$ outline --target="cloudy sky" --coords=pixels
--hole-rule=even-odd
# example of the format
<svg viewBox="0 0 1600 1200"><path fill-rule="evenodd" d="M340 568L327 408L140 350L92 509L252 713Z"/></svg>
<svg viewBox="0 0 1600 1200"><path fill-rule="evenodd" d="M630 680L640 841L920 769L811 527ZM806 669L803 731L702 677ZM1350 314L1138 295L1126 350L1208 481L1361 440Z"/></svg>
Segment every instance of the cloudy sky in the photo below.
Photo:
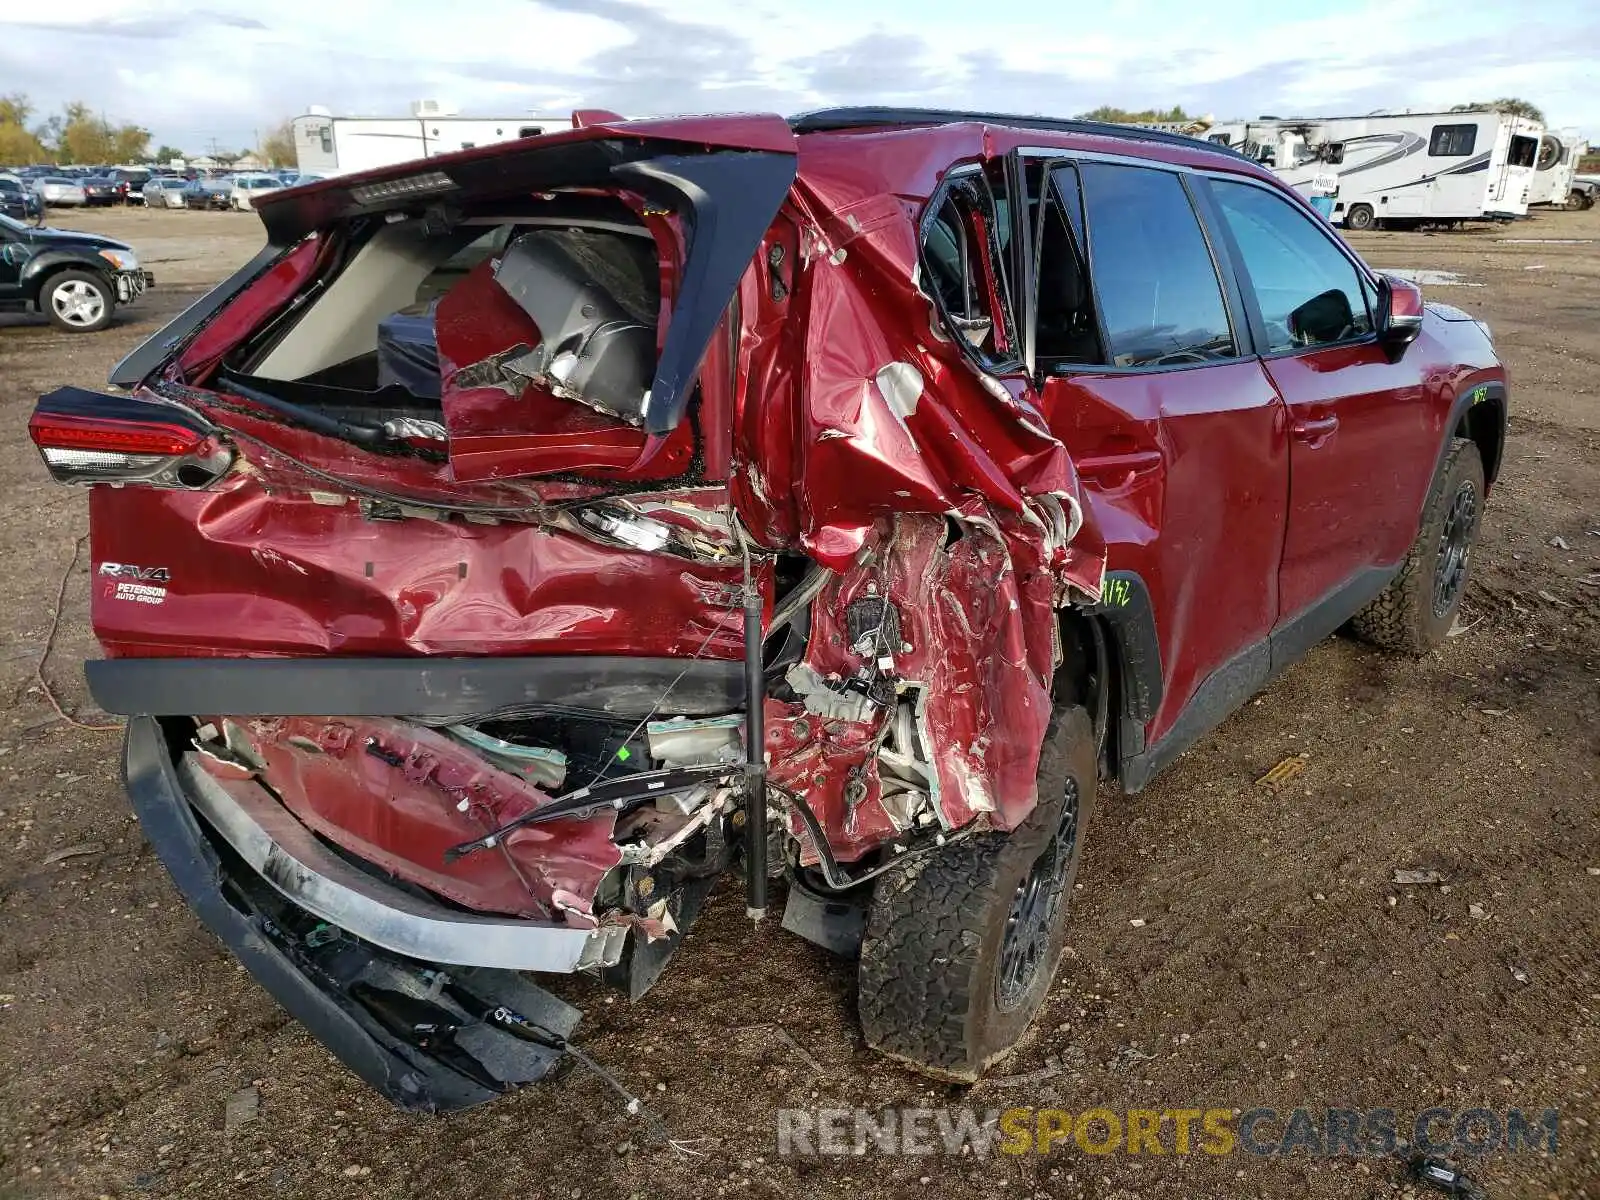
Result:
<svg viewBox="0 0 1600 1200"><path fill-rule="evenodd" d="M415 98L444 99L466 115L505 116L603 106L632 116L679 111L773 110L789 113L835 103L870 102L1070 114L1104 103L1130 108L1175 104L1223 118L1267 113L1317 115L1435 107L1511 94L1539 103L1555 126L1578 125L1600 142L1600 9L1571 0L1521 0L1513 8L1483 0L1346 0L1264 10L1243 0L1144 0L1102 5L1020 0L999 4L959 0L469 0L81 0L56 4L8 0L0 17L0 92L23 91L43 111L80 98L113 120L141 122L162 142L193 152L250 145L257 132L316 103L344 115L404 115Z"/></svg>

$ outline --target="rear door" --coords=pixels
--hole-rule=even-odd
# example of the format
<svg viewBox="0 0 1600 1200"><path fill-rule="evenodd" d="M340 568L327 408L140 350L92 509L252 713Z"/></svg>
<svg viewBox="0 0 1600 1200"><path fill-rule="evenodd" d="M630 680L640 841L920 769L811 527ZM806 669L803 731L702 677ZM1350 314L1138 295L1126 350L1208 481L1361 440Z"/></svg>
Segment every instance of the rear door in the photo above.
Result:
<svg viewBox="0 0 1600 1200"><path fill-rule="evenodd" d="M1349 588L1377 591L1383 569L1401 560L1413 540L1425 477L1420 479L1416 464L1433 462L1438 441L1425 403L1418 355L1392 362L1374 333L1375 290L1369 275L1340 239L1311 213L1269 185L1245 178L1212 176L1205 184L1240 271L1247 307L1267 371L1287 405L1289 421L1289 507L1279 580L1282 620L1290 621L1328 600L1331 612L1350 606Z"/></svg>
<svg viewBox="0 0 1600 1200"><path fill-rule="evenodd" d="M1083 159L1048 165L1043 210L1036 213L1034 247L1038 288L1033 316L1034 362L1050 427L1068 448L1107 546L1107 571L1126 580L1107 591L1117 603L1130 599L1128 586L1147 592L1159 640L1164 692L1145 732L1149 742L1171 732L1187 708L1181 741L1213 724L1265 679L1268 637L1278 613L1277 585L1288 485L1288 458L1283 407L1254 350L1225 247L1211 241L1196 213L1193 176L1163 164ZM1190 706L1208 679L1211 698Z"/></svg>

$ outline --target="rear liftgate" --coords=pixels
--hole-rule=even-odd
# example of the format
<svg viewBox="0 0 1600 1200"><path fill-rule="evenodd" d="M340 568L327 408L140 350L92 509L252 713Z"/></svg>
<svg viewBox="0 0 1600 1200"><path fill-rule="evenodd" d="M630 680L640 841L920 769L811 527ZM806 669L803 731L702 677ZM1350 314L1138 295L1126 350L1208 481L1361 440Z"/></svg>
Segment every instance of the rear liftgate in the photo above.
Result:
<svg viewBox="0 0 1600 1200"><path fill-rule="evenodd" d="M742 658L440 657L113 658L89 665L90 688L105 709L131 716L125 755L126 782L145 831L192 907L270 992L359 1074L400 1106L430 1110L461 1108L544 1076L565 1052L579 1013L527 981L520 972L592 970L637 998L653 983L734 850L729 838L743 824L751 917L766 911L766 799L762 739L762 585L745 554L731 611L700 642L742 640ZM382 481L424 479L419 467L389 474L413 429L370 430L307 410L229 372L225 355L250 332L227 304L262 287L269 294L252 321L276 321L316 265L304 236L333 222L417 206L414 183L402 179L322 185L299 198L261 205L273 247L118 366L112 380L136 393L112 397L65 388L41 399L30 430L58 481L140 486L96 495L98 519L149 490L202 493L258 485L233 469L288 445L283 477L338 440L349 471ZM794 155L765 148L706 149L584 130L508 160L464 156L420 177L432 192L619 186L647 197L679 218L685 248L673 308L648 389L630 405L612 380L561 358L560 347L517 347L512 371L633 426L643 441L609 466L611 479L660 477L655 457L685 422L692 384L732 295L794 178ZM550 537L584 535L635 554L703 534L707 510L674 517L632 495L568 508L586 528L553 526ZM512 429L457 428L448 402L449 470L463 488L552 470L548 448ZM101 547L98 584L175 619L180 591L164 569L106 561ZM590 759L496 734L528 720L585 729ZM618 350L584 358L636 371L639 351L615 319L582 331L590 349L614 336ZM541 325L560 322L536 290L519 297L518 255L505 255L495 281ZM452 507L435 487L420 502L438 512ZM543 281L564 266L547 258L532 264ZM488 378L508 363L466 365Z"/></svg>

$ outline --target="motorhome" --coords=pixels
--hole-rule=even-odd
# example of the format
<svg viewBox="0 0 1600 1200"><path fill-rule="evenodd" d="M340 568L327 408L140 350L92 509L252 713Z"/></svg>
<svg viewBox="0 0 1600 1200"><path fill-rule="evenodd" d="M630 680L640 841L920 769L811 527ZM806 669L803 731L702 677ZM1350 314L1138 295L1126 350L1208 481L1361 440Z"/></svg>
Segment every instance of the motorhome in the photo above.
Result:
<svg viewBox="0 0 1600 1200"><path fill-rule="evenodd" d="M1330 219L1351 229L1504 218L1526 215L1543 128L1537 121L1493 109L1459 112L1383 114L1348 117L1273 117L1214 125L1207 136L1265 164L1296 189L1312 194L1331 181L1337 185Z"/></svg>
<svg viewBox="0 0 1600 1200"><path fill-rule="evenodd" d="M1529 189L1529 206L1554 205L1577 209L1586 207L1587 191L1575 191L1573 185L1580 160L1587 151L1588 145L1576 128L1565 128L1558 131L1548 131L1542 136L1533 177Z"/></svg>
<svg viewBox="0 0 1600 1200"><path fill-rule="evenodd" d="M339 175L459 150L572 128L570 115L518 115L498 117L465 117L438 101L419 101L413 104L411 117L336 116L326 107L314 106L291 121L298 167L302 173L323 176Z"/></svg>

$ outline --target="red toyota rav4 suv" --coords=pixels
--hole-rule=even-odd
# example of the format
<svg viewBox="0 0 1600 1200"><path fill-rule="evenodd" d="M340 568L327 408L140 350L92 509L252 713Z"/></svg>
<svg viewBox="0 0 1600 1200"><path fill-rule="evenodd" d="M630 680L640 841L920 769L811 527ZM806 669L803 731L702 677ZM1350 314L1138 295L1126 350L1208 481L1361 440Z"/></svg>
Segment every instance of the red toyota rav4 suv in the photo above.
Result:
<svg viewBox="0 0 1600 1200"><path fill-rule="evenodd" d="M638 996L653 982L721 872L738 862L752 913L765 910L768 875L787 877L784 927L859 959L861 1020L869 1044L934 1074L969 1080L1017 1041L1047 993L1099 778L1133 792L1311 645L1343 625L1394 651L1426 651L1454 620L1505 426L1505 377L1483 325L1369 269L1301 199L1243 157L1181 137L1125 127L979 114L876 109L634 122L578 113L570 131L330 180L262 199L267 248L115 369L116 396L65 388L40 399L31 432L55 477L92 487L93 622L107 658L87 665L93 696L128 722L126 784L145 831L191 905L266 987L364 1077L403 1106L440 1109L470 1104L547 1073L579 1016L529 975L591 971Z"/></svg>

